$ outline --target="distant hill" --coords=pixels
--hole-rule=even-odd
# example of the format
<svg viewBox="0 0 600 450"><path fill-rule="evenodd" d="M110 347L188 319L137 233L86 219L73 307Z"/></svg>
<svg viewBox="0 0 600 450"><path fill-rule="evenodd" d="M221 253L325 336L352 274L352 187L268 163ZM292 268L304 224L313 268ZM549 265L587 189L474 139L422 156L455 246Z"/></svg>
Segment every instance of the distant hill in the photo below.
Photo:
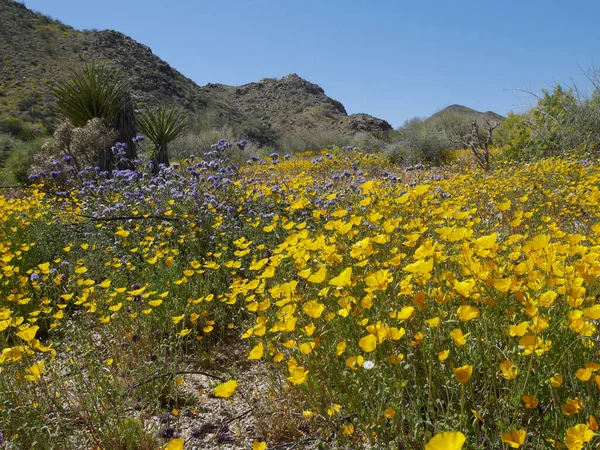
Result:
<svg viewBox="0 0 600 450"><path fill-rule="evenodd" d="M497 122L501 122L507 118L492 111L480 112L462 105L453 104L437 112L425 120L428 121L435 121L449 114L470 120L476 120L482 123L487 119Z"/></svg>
<svg viewBox="0 0 600 450"><path fill-rule="evenodd" d="M348 115L342 103L327 96L322 88L294 74L278 79L266 79L241 86L211 84L201 87L152 53L150 48L117 31L80 31L27 8L22 4L12 0L0 0L0 121L15 117L40 129L51 129L55 121L52 108L53 100L49 89L54 80L69 78L71 70L93 61L120 69L132 85L134 99L139 108L160 104L180 107L190 114L207 118L218 125L229 124L239 130L246 130L249 137L266 144L276 136L303 130L333 130L350 135L360 132L390 131L392 127L389 123L366 114Z"/></svg>

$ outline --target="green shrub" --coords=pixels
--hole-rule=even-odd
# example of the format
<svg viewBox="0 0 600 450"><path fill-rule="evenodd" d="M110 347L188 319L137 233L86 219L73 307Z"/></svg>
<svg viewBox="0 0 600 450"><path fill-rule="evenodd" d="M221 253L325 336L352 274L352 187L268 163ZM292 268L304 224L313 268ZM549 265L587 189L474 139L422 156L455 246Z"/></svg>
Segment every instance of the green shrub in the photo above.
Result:
<svg viewBox="0 0 600 450"><path fill-rule="evenodd" d="M80 71L74 71L71 79L67 81L57 81L52 88L52 93L57 99L56 107L62 118L69 121L76 127L84 127L89 120L99 118L109 124L113 121L124 104L128 97L129 87L123 79L121 72L101 66L97 67L93 65L87 65Z"/></svg>
<svg viewBox="0 0 600 450"><path fill-rule="evenodd" d="M386 140L382 139L375 134L369 133L359 133L355 135L351 142L352 146L359 147L363 151L369 153L376 153L380 152L384 150L387 144Z"/></svg>
<svg viewBox="0 0 600 450"><path fill-rule="evenodd" d="M191 155L200 156L204 153L209 152L212 144L216 143L219 139L234 142L244 137L236 134L231 126L225 126L218 128L206 128L201 124L196 124L186 133L181 136L173 142L170 152L172 156L173 160L180 160L188 157Z"/></svg>
<svg viewBox="0 0 600 450"><path fill-rule="evenodd" d="M597 151L600 145L600 81L597 73L592 73L590 78L595 88L591 95L587 96L578 91L576 87L572 88L565 88L558 83L552 90L543 89L535 106L523 114L509 114L509 118L497 129L498 143L506 147L505 155L511 159L524 160L540 157L556 155L572 150L587 151Z"/></svg>
<svg viewBox="0 0 600 450"><path fill-rule="evenodd" d="M17 103L17 108L21 111L28 111L36 105L41 101L41 94L37 93L31 93L22 97Z"/></svg>
<svg viewBox="0 0 600 450"><path fill-rule="evenodd" d="M266 146L275 144L277 142L278 134L269 126L262 123L258 120L247 120L234 128L237 134L244 136L247 139L261 146Z"/></svg>
<svg viewBox="0 0 600 450"><path fill-rule="evenodd" d="M416 117L406 121L398 130L400 147L404 150L399 154L400 150L396 150L398 157L402 154L406 154L408 159L413 160L418 157L419 162L426 162L434 164L442 164L447 161L453 149L457 147L462 133L466 133L463 122L457 120L453 117L449 117L447 121L427 121L421 118Z"/></svg>
<svg viewBox="0 0 600 450"><path fill-rule="evenodd" d="M24 125L22 121L15 117L9 117L3 120L0 120L0 132L4 133L9 134L13 137L15 137L24 130Z"/></svg>
<svg viewBox="0 0 600 450"><path fill-rule="evenodd" d="M116 450L152 450L160 448L160 444L155 436L151 435L145 430L143 425L139 420L132 418L126 418L116 425L115 429L108 431L104 437L103 442L106 448L112 448Z"/></svg>
<svg viewBox="0 0 600 450"><path fill-rule="evenodd" d="M11 136L7 134L0 134L0 167L2 167L6 159L16 144L15 139Z"/></svg>
<svg viewBox="0 0 600 450"><path fill-rule="evenodd" d="M27 126L20 119L11 116L7 118L0 121L0 133L3 133L11 135L14 138L25 141L29 141L36 138L36 132Z"/></svg>
<svg viewBox="0 0 600 450"><path fill-rule="evenodd" d="M22 184L27 183L27 179L30 167L33 161L34 156L40 152L44 139L40 137L34 140L25 142L14 140L8 144L9 150L5 157L4 164L0 163L0 182L7 185ZM3 142L7 142L5 138L0 138L0 152L2 152Z"/></svg>
<svg viewBox="0 0 600 450"><path fill-rule="evenodd" d="M388 159L390 163L397 165L412 165L423 161L422 153L420 151L407 147L405 147L399 143L395 143L387 145L383 151L383 155Z"/></svg>
<svg viewBox="0 0 600 450"><path fill-rule="evenodd" d="M304 129L283 135L278 139L276 147L280 149L281 153L286 154L292 154L309 150L316 151L320 150L324 148L340 147L351 144L351 138L340 132L333 130L313 130Z"/></svg>

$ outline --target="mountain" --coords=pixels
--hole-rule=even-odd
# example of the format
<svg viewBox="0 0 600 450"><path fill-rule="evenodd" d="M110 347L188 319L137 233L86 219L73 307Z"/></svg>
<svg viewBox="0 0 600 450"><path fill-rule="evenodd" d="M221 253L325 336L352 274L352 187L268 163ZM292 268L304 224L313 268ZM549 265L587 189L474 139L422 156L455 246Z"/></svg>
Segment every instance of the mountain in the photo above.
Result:
<svg viewBox="0 0 600 450"><path fill-rule="evenodd" d="M428 121L436 121L448 115L452 115L463 119L476 120L480 123L483 123L487 119L497 122L501 122L506 119L505 117L492 111L480 112L462 105L453 104L437 112L425 120Z"/></svg>
<svg viewBox="0 0 600 450"><path fill-rule="evenodd" d="M390 131L390 123L366 114L348 114L341 103L328 97L322 88L294 74L278 79L266 79L241 86L211 84L201 87L152 53L150 48L117 31L109 30L98 31L78 30L27 8L21 3L11 0L0 0L0 121L19 119L40 129L50 130L56 122L52 109L53 101L50 88L54 80L67 79L73 70L91 62L119 68L132 86L132 94L138 108L151 107L159 104L182 108L191 115L209 120L216 125L228 124L239 130L243 130L260 143L269 143L275 136L305 130L333 130L350 135L359 132Z"/></svg>

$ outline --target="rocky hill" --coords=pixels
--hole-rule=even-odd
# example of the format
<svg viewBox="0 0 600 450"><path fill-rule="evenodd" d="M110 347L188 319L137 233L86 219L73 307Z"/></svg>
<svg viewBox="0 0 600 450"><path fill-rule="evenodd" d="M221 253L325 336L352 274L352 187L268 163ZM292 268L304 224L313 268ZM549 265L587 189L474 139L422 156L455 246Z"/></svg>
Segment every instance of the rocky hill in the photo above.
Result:
<svg viewBox="0 0 600 450"><path fill-rule="evenodd" d="M81 31L26 8L23 4L10 0L0 0L0 122L12 117L31 124L39 128L52 129L55 118L52 107L53 103L50 88L54 80L68 78L73 69L81 67L86 63L94 62L118 68L124 73L131 84L134 98L139 108L160 104L181 107L191 115L210 117L213 122L246 129L251 136L263 141L271 139L275 136L307 129L331 129L345 133L387 131L392 129L386 121L364 114L348 115L343 105L327 96L322 88L293 74L280 79L267 79L241 86L211 84L201 87L152 53L150 48L117 31Z"/></svg>
<svg viewBox="0 0 600 450"><path fill-rule="evenodd" d="M484 122L486 118L496 122L502 122L505 118L505 117L492 111L480 112L462 105L453 104L437 112L425 120L428 121L435 121L444 117L444 116L451 115L472 121L472 120L476 120L479 122Z"/></svg>

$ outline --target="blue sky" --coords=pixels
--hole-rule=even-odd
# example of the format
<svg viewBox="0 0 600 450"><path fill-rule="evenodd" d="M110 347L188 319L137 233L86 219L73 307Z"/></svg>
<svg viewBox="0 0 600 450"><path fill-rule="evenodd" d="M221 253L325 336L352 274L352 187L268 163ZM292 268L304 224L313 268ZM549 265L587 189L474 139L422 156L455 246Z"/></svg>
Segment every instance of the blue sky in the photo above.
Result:
<svg viewBox="0 0 600 450"><path fill-rule="evenodd" d="M49 15L79 29L116 29L146 45L172 66L199 84L216 83L239 85L270 77L281 77L293 73L320 85L328 95L342 102L349 113L365 112L386 119L396 127L413 116L427 116L450 104L457 103L479 110L493 110L504 115L510 110L520 111L533 102L530 97L513 89L520 89L537 92L558 82L586 85L582 72L600 64L599 1L507 0L501 2L448 0L413 1L391 0L199 0L119 0L88 1L76 0L24 0L25 6Z"/></svg>

